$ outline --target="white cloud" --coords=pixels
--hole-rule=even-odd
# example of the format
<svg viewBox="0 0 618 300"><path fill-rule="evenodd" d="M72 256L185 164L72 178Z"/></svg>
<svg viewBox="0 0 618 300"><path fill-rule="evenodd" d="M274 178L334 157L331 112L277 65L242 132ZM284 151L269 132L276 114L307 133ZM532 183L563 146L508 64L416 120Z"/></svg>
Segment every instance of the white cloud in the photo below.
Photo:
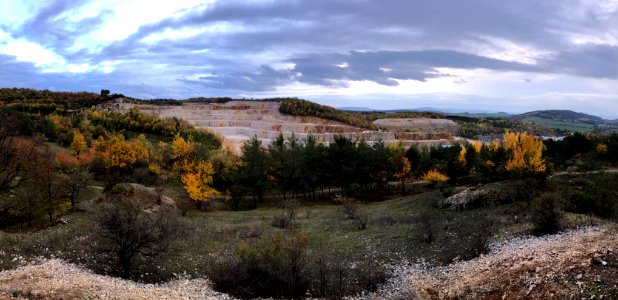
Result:
<svg viewBox="0 0 618 300"><path fill-rule="evenodd" d="M214 0L210 1L190 0L176 0L172 1L164 0L115 0L105 2L95 1L80 10L76 19L84 18L94 11L99 12L104 9L111 9L112 16L99 29L78 38L75 43L69 50L74 51L82 49L88 49L92 51L100 50L104 46L111 42L123 40L138 31L141 26L157 22L172 16L179 16L186 12L186 10L197 6L214 2Z"/></svg>
<svg viewBox="0 0 618 300"><path fill-rule="evenodd" d="M58 71L58 68L64 66L66 62L64 58L53 51L47 49L36 43L25 40L13 40L0 47L0 53L8 55L15 56L18 61L27 62L32 62L37 67L45 71Z"/></svg>

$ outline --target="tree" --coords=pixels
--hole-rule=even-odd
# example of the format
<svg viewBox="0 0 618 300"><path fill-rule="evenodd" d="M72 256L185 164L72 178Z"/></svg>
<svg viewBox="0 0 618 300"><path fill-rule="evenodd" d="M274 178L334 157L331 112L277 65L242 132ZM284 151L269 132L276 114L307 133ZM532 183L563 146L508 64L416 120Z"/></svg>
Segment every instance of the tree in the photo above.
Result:
<svg viewBox="0 0 618 300"><path fill-rule="evenodd" d="M14 130L14 123L4 120L0 122L0 225L12 225L17 221L24 218L30 223L36 211L39 207L37 204L39 199L35 197L31 191L25 191L31 181L31 176L36 173L31 171L36 165L37 148L40 143L37 139L30 138L16 137L18 131Z"/></svg>
<svg viewBox="0 0 618 300"><path fill-rule="evenodd" d="M391 157L392 163L395 168L394 176L399 180L401 185L402 191L405 191L405 181L409 178L411 171L411 166L410 162L406 156L406 152L402 142L398 142L400 143L388 145L391 150Z"/></svg>
<svg viewBox="0 0 618 300"><path fill-rule="evenodd" d="M110 95L110 90L106 89L102 89L100 92L100 96L106 98Z"/></svg>
<svg viewBox="0 0 618 300"><path fill-rule="evenodd" d="M83 151L79 158L72 157L62 152L56 153L56 163L58 172L61 174L61 179L70 201L72 210L76 210L75 209L83 190L90 184L92 177L87 170L87 166L89 161L88 156L89 151Z"/></svg>
<svg viewBox="0 0 618 300"><path fill-rule="evenodd" d="M264 191L270 187L268 176L267 156L262 147L261 141L255 136L248 141L244 143L241 159L241 164L238 171L238 179L240 183L251 191L253 198L253 208L257 207L257 199L261 201Z"/></svg>
<svg viewBox="0 0 618 300"><path fill-rule="evenodd" d="M55 215L63 209L64 200L63 197L65 193L59 174L56 169L54 161L54 155L47 146L40 146L38 149L38 153L35 165L36 167L30 170L34 173L30 176L31 180L30 186L31 192L38 196L44 209L48 216L49 222L53 222L55 218Z"/></svg>
<svg viewBox="0 0 618 300"><path fill-rule="evenodd" d="M195 159L196 144L192 141L191 137L185 139L178 133L174 138L171 144L171 158L173 162L173 170L181 174L184 167L188 164Z"/></svg>
<svg viewBox="0 0 618 300"><path fill-rule="evenodd" d="M165 252L171 243L183 233L184 227L180 222L175 212L168 208L161 206L150 212L146 212L140 203L134 199L117 198L110 203L103 204L96 219L96 237L100 238L99 247L102 252L111 254L119 264L123 278L131 278L135 257L141 257L145 259L155 257Z"/></svg>
<svg viewBox="0 0 618 300"><path fill-rule="evenodd" d="M86 142L84 137L81 133L80 131L76 130L73 133L73 139L70 148L73 155L77 155L82 151L86 149Z"/></svg>
<svg viewBox="0 0 618 300"><path fill-rule="evenodd" d="M506 162L505 169L512 172L522 173L539 174L546 172L546 165L542 157L543 145L541 140L525 132L521 133L517 133L506 131L504 135L504 141L503 141L505 150L510 151L510 156Z"/></svg>
<svg viewBox="0 0 618 300"><path fill-rule="evenodd" d="M211 163L203 161L199 161L185 167L186 173L181 178L182 183L183 181L185 191L186 191L191 199L195 201L200 206L202 202L207 203L209 198L216 195L217 191L212 187L214 170Z"/></svg>
<svg viewBox="0 0 618 300"><path fill-rule="evenodd" d="M284 201L288 201L287 200L286 192L288 188L288 175L289 173L286 166L288 159L288 150L287 145L283 136L280 132L271 143L268 147L268 156L270 168L270 173L271 173L278 188L281 189Z"/></svg>

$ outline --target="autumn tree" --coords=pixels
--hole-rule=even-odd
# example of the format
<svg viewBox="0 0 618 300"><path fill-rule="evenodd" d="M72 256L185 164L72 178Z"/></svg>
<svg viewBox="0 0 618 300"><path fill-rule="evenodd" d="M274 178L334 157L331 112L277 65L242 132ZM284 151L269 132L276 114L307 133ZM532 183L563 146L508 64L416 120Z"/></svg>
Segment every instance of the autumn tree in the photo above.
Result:
<svg viewBox="0 0 618 300"><path fill-rule="evenodd" d="M211 163L203 161L198 161L184 167L185 172L181 177L181 181L183 182L185 191L186 191L191 199L195 201L199 208L202 203L208 203L210 197L217 195L217 191L212 187L214 170Z"/></svg>
<svg viewBox="0 0 618 300"><path fill-rule="evenodd" d="M178 173L182 173L184 166L191 163L195 157L195 153L197 146L190 137L186 139L179 134L177 134L174 138L171 144L171 157L173 165L173 170Z"/></svg>
<svg viewBox="0 0 618 300"><path fill-rule="evenodd" d="M391 150L391 157L392 163L395 168L394 176L399 180L401 185L402 191L405 191L405 181L410 177L411 171L411 166L410 162L406 156L406 152L402 142L398 142L400 143L388 145Z"/></svg>
<svg viewBox="0 0 618 300"><path fill-rule="evenodd" d="M525 132L517 133L505 131L503 143L506 151L509 151L510 155L507 162L506 161L505 169L509 171L519 173L540 174L545 172L547 168L542 156L543 144L541 140L532 135Z"/></svg>
<svg viewBox="0 0 618 300"><path fill-rule="evenodd" d="M126 176L128 171L132 170L134 164L139 160L148 160L150 153L139 140L126 141L122 135L116 135L107 140L100 136L93 145L95 152L95 158L99 160L103 165L103 174L106 178L106 187L109 188Z"/></svg>
<svg viewBox="0 0 618 300"><path fill-rule="evenodd" d="M92 175L88 172L87 168L89 160L88 150L82 152L78 158L69 155L63 152L56 153L56 161L57 169L60 174L62 183L67 193L67 195L70 201L71 209L74 211L85 188L86 189L92 180Z"/></svg>
<svg viewBox="0 0 618 300"><path fill-rule="evenodd" d="M77 155L82 151L86 149L86 142L84 137L79 130L75 130L73 133L73 139L70 148L73 155Z"/></svg>

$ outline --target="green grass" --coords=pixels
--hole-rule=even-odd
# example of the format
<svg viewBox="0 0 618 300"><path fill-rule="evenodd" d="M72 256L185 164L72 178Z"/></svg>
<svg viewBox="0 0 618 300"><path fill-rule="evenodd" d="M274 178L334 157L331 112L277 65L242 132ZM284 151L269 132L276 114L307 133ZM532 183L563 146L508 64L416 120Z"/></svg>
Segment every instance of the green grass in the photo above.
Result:
<svg viewBox="0 0 618 300"><path fill-rule="evenodd" d="M529 116L531 117L526 117L521 120L525 123L538 124L544 126L544 127L570 131L573 132L590 132L594 130L595 126L591 124L584 123L572 122L558 121L539 117Z"/></svg>
<svg viewBox="0 0 618 300"><path fill-rule="evenodd" d="M424 261L437 264L445 264L457 257L465 257L471 244L470 235L491 229L489 240L496 242L531 232L532 224L527 220L530 213L527 202L518 202L475 209L456 211L435 208L434 203L444 197L441 191L431 191L425 193L378 202L358 204L358 208L367 221L367 229L358 230L352 221L344 216L339 205L324 203L299 202L295 207L294 229L308 240L307 253L313 255L327 248L353 261L370 261L375 264ZM208 275L216 261L235 255L237 249L243 245L252 247L274 235L291 234L292 230L273 227L271 222L275 216L290 212L271 205L260 203L258 209L243 211L205 211L190 210L184 219L190 227L184 236L176 242L164 257L157 258L156 272L148 271L150 275L141 278L147 281L173 278L175 274L185 273L193 277L203 277ZM41 258L59 258L91 268L96 269L100 267L101 259L89 246L97 238L92 235L97 208L95 200L102 191L93 188L88 195L90 200L82 203L82 211L63 216L70 224L50 227L36 232L28 231L0 232L0 270L10 269ZM434 240L428 243L423 220L430 220L433 227ZM570 218L568 226L579 226L589 221ZM496 189L505 183L496 183ZM105 269L97 270L105 273Z"/></svg>

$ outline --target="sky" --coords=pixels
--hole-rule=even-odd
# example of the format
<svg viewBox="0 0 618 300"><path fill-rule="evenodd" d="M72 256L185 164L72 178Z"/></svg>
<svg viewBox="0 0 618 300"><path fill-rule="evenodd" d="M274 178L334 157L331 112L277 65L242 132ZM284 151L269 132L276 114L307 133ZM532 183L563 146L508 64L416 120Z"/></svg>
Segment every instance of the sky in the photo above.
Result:
<svg viewBox="0 0 618 300"><path fill-rule="evenodd" d="M470 111L503 111L515 113L541 109L567 109L618 119L618 0L451 0L243 0L62 0L46 1L0 0L0 87L22 87L63 91L98 91L105 89L142 99L226 96L250 98L297 97L336 107L365 107L380 109L431 107Z"/></svg>

